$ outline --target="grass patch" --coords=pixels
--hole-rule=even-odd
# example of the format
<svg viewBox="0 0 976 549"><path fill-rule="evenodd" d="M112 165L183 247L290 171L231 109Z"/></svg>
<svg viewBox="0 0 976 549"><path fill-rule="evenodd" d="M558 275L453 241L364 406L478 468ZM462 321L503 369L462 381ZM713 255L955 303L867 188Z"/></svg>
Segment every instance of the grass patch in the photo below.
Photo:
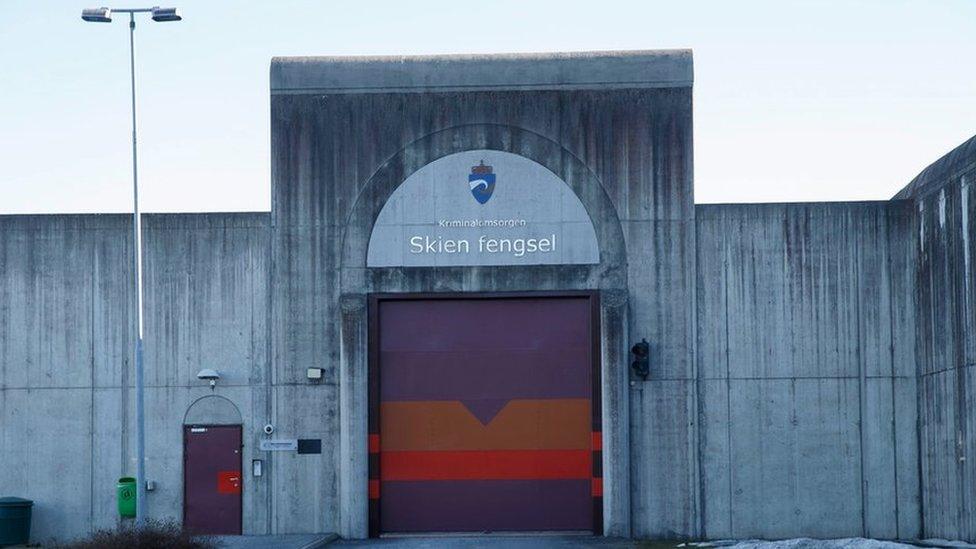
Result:
<svg viewBox="0 0 976 549"><path fill-rule="evenodd" d="M77 540L64 545L55 545L55 549L215 549L219 546L214 540L204 537L196 537L184 532L180 526L174 522L168 522L149 520L143 525L138 527L131 525L124 525L117 529L111 530L100 530L83 539Z"/></svg>

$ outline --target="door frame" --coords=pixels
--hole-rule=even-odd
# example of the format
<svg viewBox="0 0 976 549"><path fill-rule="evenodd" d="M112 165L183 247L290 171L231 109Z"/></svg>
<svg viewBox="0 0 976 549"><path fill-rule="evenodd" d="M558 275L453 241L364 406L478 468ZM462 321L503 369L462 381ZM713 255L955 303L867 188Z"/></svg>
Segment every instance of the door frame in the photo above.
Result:
<svg viewBox="0 0 976 549"><path fill-rule="evenodd" d="M562 291L492 292L368 293L367 328L367 394L367 426L368 514L368 537L373 538L380 537L380 429L379 308L381 302L391 301L470 300L495 300L535 298L551 299L570 298L586 298L589 303L591 410L591 443L592 463L591 484L593 523L592 536L603 536L603 484L602 421L601 324L600 292L596 290L568 290Z"/></svg>
<svg viewBox="0 0 976 549"><path fill-rule="evenodd" d="M241 444L238 454L240 462L239 466L240 474L241 489L238 497L240 501L239 510L240 511L237 517L237 535L243 535L244 490L243 451L244 441L242 424L182 424L183 457L182 464L182 505L181 528L185 527L187 512L187 441L189 429L196 428L213 428L217 427L224 428L231 427L237 430Z"/></svg>

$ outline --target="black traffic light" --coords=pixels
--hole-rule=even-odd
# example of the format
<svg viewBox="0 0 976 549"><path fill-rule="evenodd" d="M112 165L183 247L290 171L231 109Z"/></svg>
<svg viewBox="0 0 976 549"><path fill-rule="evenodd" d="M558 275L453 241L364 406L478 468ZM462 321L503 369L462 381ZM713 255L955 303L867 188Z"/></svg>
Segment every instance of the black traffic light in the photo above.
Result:
<svg viewBox="0 0 976 549"><path fill-rule="evenodd" d="M647 380L649 373L649 345L645 338L640 342L632 346L631 352L634 356L634 359L631 365L636 375L641 377L643 380Z"/></svg>

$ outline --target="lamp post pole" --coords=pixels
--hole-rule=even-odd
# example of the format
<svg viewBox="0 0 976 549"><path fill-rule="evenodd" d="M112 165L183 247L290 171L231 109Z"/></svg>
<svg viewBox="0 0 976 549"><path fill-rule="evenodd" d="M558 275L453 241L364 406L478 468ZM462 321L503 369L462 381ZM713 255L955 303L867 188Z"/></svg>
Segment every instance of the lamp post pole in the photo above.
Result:
<svg viewBox="0 0 976 549"><path fill-rule="evenodd" d="M136 453L137 457L136 472L136 521L138 525L144 522L146 513L145 498L146 479L145 474L145 419L144 414L143 313L142 241L138 194L137 142L136 95L134 35L135 27L135 12L129 12L131 101L132 129L133 209L133 263L135 282L135 293L137 324L135 347L136 434Z"/></svg>
<svg viewBox="0 0 976 549"><path fill-rule="evenodd" d="M160 22L179 21L181 17L175 8L132 8L120 9L100 8L83 10L82 17L87 22L111 22L112 11L129 14L132 141L133 224L133 265L135 293L136 330L134 352L136 416L136 523L140 525L144 523L146 516L145 434L144 393L144 328L141 219L139 208L138 184L137 127L135 61L134 33L136 25L135 20L135 13L151 13L154 21Z"/></svg>

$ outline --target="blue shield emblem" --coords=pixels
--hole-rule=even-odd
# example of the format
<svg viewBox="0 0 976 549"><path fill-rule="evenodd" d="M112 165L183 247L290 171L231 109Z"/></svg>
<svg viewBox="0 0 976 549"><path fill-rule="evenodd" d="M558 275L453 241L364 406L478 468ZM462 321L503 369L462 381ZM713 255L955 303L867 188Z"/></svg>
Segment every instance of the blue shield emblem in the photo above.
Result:
<svg viewBox="0 0 976 549"><path fill-rule="evenodd" d="M485 166L483 159L479 166L472 167L472 172L469 176L469 184L471 192L475 199L481 204L485 204L491 197L495 188L496 176L492 171L492 166Z"/></svg>

